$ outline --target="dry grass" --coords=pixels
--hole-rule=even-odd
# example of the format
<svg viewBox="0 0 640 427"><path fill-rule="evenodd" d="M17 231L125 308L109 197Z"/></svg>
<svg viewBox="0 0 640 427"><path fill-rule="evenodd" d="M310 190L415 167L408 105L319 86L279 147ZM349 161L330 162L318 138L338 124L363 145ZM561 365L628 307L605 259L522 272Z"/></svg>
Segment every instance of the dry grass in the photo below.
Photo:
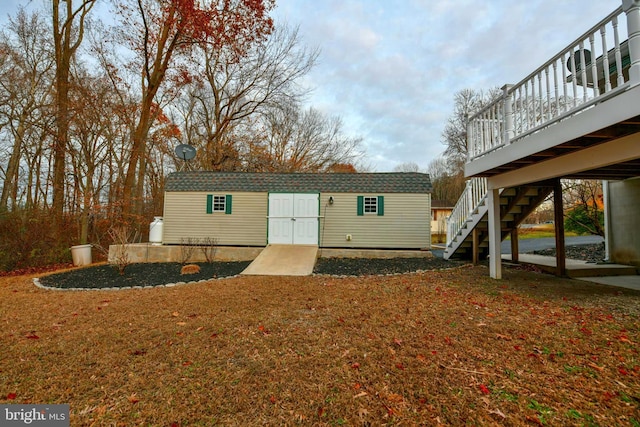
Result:
<svg viewBox="0 0 640 427"><path fill-rule="evenodd" d="M332 278L244 277L176 287L145 290L75 292L43 291L32 285L30 276L0 278L0 403L71 403L71 425L171 426L250 425L602 425L638 425L640 392L640 308L640 293L564 280L525 271L507 271L503 281L490 280L485 267L468 268L388 277Z"/></svg>

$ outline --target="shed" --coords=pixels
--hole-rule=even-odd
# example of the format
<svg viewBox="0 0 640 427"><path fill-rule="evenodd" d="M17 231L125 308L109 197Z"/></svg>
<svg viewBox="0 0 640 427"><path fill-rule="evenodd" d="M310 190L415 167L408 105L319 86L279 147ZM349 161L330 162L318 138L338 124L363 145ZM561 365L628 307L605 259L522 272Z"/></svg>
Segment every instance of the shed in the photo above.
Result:
<svg viewBox="0 0 640 427"><path fill-rule="evenodd" d="M264 246L268 244L310 244L328 248L430 249L431 183L428 173L262 173L188 171L169 174L165 186L163 244L180 244L191 239L216 238L218 245L239 246Z"/></svg>

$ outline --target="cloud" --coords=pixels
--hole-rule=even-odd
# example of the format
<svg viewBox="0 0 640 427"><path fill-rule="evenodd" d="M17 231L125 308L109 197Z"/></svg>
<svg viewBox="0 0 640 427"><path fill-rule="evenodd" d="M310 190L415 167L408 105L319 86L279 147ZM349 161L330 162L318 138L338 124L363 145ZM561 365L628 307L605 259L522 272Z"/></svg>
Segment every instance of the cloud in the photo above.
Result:
<svg viewBox="0 0 640 427"><path fill-rule="evenodd" d="M465 88L485 90L508 83L516 83L620 5L619 0L533 0L526 2L495 0L490 2L437 0L409 0L401 2L350 0L316 2L309 0L279 0L279 13L284 12L289 22L300 24L301 34L308 44L321 47L320 65L309 75L309 83L317 87L310 102L318 101L325 111L341 116L347 130L358 132L364 137L369 156L379 170L389 170L399 163L415 161L423 167L445 150L440 136L453 107L454 93Z"/></svg>
<svg viewBox="0 0 640 427"><path fill-rule="evenodd" d="M302 40L311 47L320 47L321 53L318 64L304 80L305 85L313 89L308 104L327 114L341 116L348 136L362 136L371 162L380 171L390 170L399 163L416 162L423 168L445 150L440 137L452 110L455 93L466 88L485 90L521 80L619 6L622 0L531 0L527 1L499 0L406 0L395 2L384 0L277 0L275 21L299 26ZM26 2L18 0L0 0L0 21ZM36 4L41 0L29 0L26 4Z"/></svg>

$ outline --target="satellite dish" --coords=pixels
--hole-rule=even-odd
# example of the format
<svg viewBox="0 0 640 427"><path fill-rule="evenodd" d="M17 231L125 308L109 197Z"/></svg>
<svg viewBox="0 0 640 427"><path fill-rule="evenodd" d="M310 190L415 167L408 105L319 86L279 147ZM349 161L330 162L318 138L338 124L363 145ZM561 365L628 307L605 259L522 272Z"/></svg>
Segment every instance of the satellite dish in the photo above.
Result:
<svg viewBox="0 0 640 427"><path fill-rule="evenodd" d="M183 160L186 161L190 160L194 158L196 154L196 150L193 146L186 144L180 144L175 148L175 152L178 157Z"/></svg>
<svg viewBox="0 0 640 427"><path fill-rule="evenodd" d="M581 57L580 50L576 50L574 53L574 64L571 63L571 56L568 57L566 65L569 71L574 72L580 72L582 67L581 66ZM591 52L587 49L583 49L585 62L585 66L589 66L591 63Z"/></svg>

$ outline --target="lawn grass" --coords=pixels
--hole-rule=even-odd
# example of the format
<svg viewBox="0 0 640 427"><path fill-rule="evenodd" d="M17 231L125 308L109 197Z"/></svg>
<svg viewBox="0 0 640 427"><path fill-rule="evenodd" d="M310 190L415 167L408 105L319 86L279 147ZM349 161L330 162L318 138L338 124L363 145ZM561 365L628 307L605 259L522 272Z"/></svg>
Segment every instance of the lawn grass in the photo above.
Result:
<svg viewBox="0 0 640 427"><path fill-rule="evenodd" d="M241 277L166 288L114 291L47 291L34 287L29 276L0 278L0 403L70 403L72 425L163 426L264 425L638 425L640 394L640 292L595 285L519 270L506 270L502 281L490 280L485 266L382 277Z"/></svg>
<svg viewBox="0 0 640 427"><path fill-rule="evenodd" d="M518 235L519 239L549 238L555 237L555 232L553 224L540 224L533 227L522 228L518 228ZM570 237L577 236L576 232L570 232L565 230L564 235L566 237ZM507 236L506 240L510 239L510 236Z"/></svg>

